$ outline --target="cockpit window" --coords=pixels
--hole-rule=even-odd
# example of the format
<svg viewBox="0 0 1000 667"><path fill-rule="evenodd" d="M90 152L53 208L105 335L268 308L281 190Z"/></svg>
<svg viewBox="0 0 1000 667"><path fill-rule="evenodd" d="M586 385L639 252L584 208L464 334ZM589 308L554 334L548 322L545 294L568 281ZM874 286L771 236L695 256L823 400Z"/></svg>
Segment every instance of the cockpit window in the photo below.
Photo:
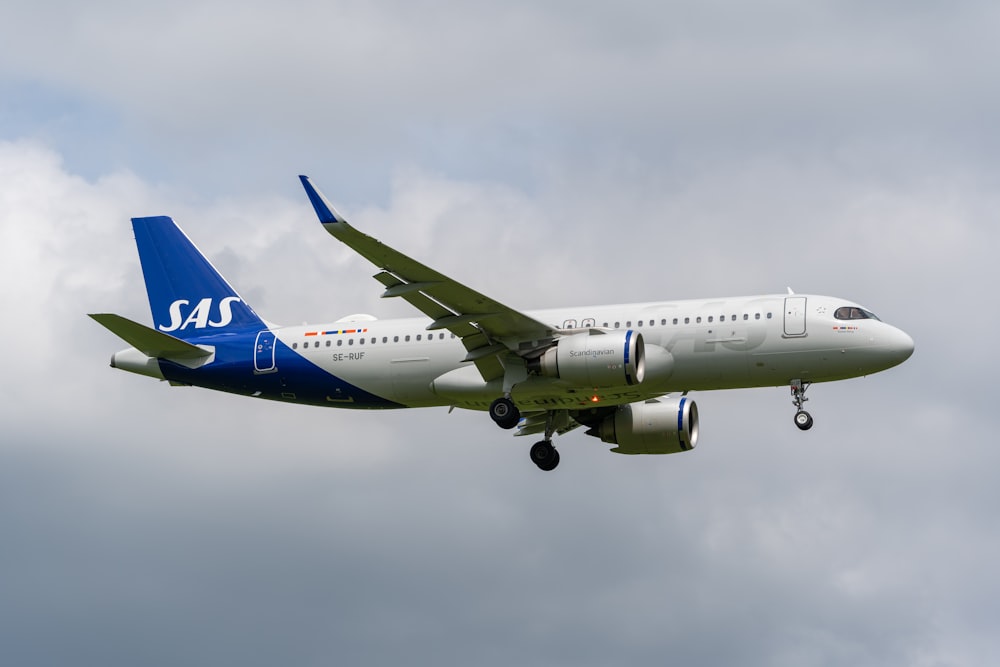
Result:
<svg viewBox="0 0 1000 667"><path fill-rule="evenodd" d="M871 312L856 306L844 306L837 309L834 313L834 317L839 320L850 320L869 319L880 320L877 316Z"/></svg>

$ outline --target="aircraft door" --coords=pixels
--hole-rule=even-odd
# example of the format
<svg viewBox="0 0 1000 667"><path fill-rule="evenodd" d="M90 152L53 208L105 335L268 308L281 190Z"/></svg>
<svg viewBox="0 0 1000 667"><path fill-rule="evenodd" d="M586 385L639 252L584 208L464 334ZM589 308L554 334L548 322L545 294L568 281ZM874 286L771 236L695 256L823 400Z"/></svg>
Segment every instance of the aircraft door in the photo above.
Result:
<svg viewBox="0 0 1000 667"><path fill-rule="evenodd" d="M254 372L259 374L276 372L275 355L275 335L269 331L259 331L255 344L254 363Z"/></svg>
<svg viewBox="0 0 1000 667"><path fill-rule="evenodd" d="M802 296L790 296L785 298L784 317L784 335L787 337L800 337L806 335L806 304L807 298Z"/></svg>

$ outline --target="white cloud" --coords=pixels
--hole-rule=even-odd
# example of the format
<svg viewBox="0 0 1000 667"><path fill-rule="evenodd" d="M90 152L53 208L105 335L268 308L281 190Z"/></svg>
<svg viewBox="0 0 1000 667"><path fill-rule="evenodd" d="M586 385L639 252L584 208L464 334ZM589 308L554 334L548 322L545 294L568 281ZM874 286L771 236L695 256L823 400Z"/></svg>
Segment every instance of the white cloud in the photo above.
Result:
<svg viewBox="0 0 1000 667"><path fill-rule="evenodd" d="M664 654L687 664L983 664L996 652L997 577L992 574L996 419L990 382L997 365L977 341L992 331L997 163L985 122L994 116L995 9L966 2L948 10L768 2L752 10L718 3L696 8L636 2L611 10L546 4L472 5L442 13L427 4L205 4L150 9L126 3L60 7L57 23L36 4L0 8L0 49L12 53L1 83L29 82L109 110L107 134L45 141L7 136L0 145L0 340L5 352L0 385L0 565L11 583L0 604L0 642L20 663L212 663L466 661L473 654L487 664L661 664ZM787 388L702 393L703 441L694 453L663 458L617 457L578 432L563 439L560 471L542 476L527 462L526 444L496 430L484 415L435 410L370 413L312 410L163 385L107 368L107 357L122 345L84 314L107 310L149 321L128 217L171 214L264 316L280 322L331 319L353 312L409 316L405 304L381 302L371 269L321 230L294 178L305 170L357 227L500 300L522 308L798 289L858 299L915 336L916 355L900 368L873 377L811 388L814 431L794 430Z"/></svg>
<svg viewBox="0 0 1000 667"><path fill-rule="evenodd" d="M6 347L33 352L10 357L5 369L21 382L5 385L4 420L18 445L4 448L4 459L41 493L83 504L106 540L75 533L51 508L8 510L3 521L32 517L20 537L46 535L64 548L96 550L83 564L11 562L29 577L20 595L38 598L33 577L94 577L105 584L109 617L161 603L176 624L191 600L207 600L210 613L228 613L225 597L278 564L286 568L312 550L327 556L331 570L310 559L303 572L253 586L265 602L301 624L306 613L344 624L342 603L358 606L349 635L334 635L365 655L388 658L392 651L363 639L366 624L396 617L394 635L447 658L441 623L460 627L485 641L495 630L544 655L533 615L557 616L552 642L599 657L624 652L642 662L673 649L700 663L732 655L701 643L707 625L734 637L734 650L764 662L801 660L852 664L947 654L968 637L966 604L981 604L964 575L940 575L941 543L992 548L984 512L966 524L954 524L968 500L989 504L991 483L956 462L947 481L928 460L950 449L982 463L989 449L959 401L932 397L902 369L855 384L813 388L818 428L804 444L791 428L785 391L703 394L705 437L699 450L684 456L639 460L611 456L587 437L567 436L559 475L535 478L519 441L511 442L481 415L446 416L443 410L374 414L313 410L252 402L193 389L174 389L107 369L104 358L121 344L83 316L87 310L126 310L143 320L145 307L127 220L132 211L172 210L201 248L238 276L237 285L280 313L382 309L369 269L321 232L306 204L265 195L198 204L122 172L90 182L65 171L53 150L17 141L0 148L4 284L3 309L31 325L5 329ZM828 276L827 258L856 250L844 285L893 307L899 284L917 276L934 247L971 257L984 237L975 200L872 189L773 167L725 178L731 197L715 199L717 174L679 185L666 196L648 184L611 183L568 198L572 186L555 179L533 196L494 182L460 182L410 169L398 172L388 207L366 206L348 214L361 227L482 288L550 305L589 291L607 301L628 285L670 297L672 278L705 272L682 290L740 288L739 273L757 265L767 281L784 279L797 247L823 243L820 268L803 267L803 276ZM673 248L674 231L662 221L686 218L695 232L675 256L679 272L663 271L663 248ZM789 238L782 236L815 199L837 202ZM331 649L315 635L281 625L279 636L322 653ZM877 247L895 248L891 264L901 276L881 287ZM227 624L222 636L279 621L276 612ZM313 603L301 597L300 576L329 578ZM918 338L916 364L934 359L941 338ZM795 196L779 207L762 183L788 183ZM923 239L943 218L957 221L936 245ZM160 548L178 539L191 547L169 563ZM128 568L153 586L137 588L110 569ZM231 550L268 543L278 541L248 561ZM239 654L222 638L212 645L216 658ZM139 546L131 555L107 551L126 538ZM609 250L605 232L635 241ZM944 284L933 296L969 299ZM738 214L759 223L742 229L729 226ZM225 576L227 558L243 559L239 570ZM64 582L68 589L89 598L100 593ZM915 240L889 243L906 228ZM184 596L169 594L179 585L196 587ZM826 227L855 230L843 239ZM598 258L581 271L578 257ZM495 655L523 656L508 646ZM142 527L142 516L165 528ZM661 635L664 618L676 631Z"/></svg>

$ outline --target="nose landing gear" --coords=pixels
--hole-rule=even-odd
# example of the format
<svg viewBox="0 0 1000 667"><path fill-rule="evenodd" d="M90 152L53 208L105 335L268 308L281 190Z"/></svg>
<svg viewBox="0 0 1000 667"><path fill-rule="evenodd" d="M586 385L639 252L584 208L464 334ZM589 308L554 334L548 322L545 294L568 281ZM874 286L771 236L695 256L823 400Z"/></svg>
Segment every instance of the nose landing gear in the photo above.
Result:
<svg viewBox="0 0 1000 667"><path fill-rule="evenodd" d="M810 399L805 397L805 393L811 383L796 379L791 381L791 391L793 402L797 410L794 416L794 423L801 431L809 430L813 425L813 419L809 413L802 408L803 404Z"/></svg>

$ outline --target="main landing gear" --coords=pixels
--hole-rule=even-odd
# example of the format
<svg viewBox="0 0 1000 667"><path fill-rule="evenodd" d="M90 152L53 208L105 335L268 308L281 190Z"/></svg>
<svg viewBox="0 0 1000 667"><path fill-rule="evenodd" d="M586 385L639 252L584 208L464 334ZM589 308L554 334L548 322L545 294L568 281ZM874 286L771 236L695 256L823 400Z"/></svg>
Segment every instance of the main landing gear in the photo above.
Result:
<svg viewBox="0 0 1000 667"><path fill-rule="evenodd" d="M791 392L793 399L793 403L797 409L794 419L795 424L801 431L809 430L813 425L813 419L809 413L802 408L803 404L809 399L805 397L805 393L811 383L798 380L792 380L791 385Z"/></svg>
<svg viewBox="0 0 1000 667"><path fill-rule="evenodd" d="M538 442L533 445L530 450L530 456L532 461L543 471L547 472L555 469L558 465L560 461L560 457L559 453L552 444L551 439L547 439Z"/></svg>
<svg viewBox="0 0 1000 667"><path fill-rule="evenodd" d="M546 416L544 439L534 444L530 450L530 459L537 465L540 470L548 472L554 470L558 465L560 461L560 457L559 453L552 444L552 437L556 430L556 413L553 411L547 411Z"/></svg>
<svg viewBox="0 0 1000 667"><path fill-rule="evenodd" d="M489 408L489 412L490 416L498 426L504 429L512 429L517 425L521 417L520 412L509 396L505 396L496 399L492 402Z"/></svg>
<svg viewBox="0 0 1000 667"><path fill-rule="evenodd" d="M560 456L552 443L552 437L556 430L557 420L554 412L550 411L546 415L544 439L534 444L530 450L530 458L542 471L550 471L555 469L560 461ZM521 418L521 413L508 395L494 400L489 407L489 415L499 427L506 429L514 428L519 422Z"/></svg>

